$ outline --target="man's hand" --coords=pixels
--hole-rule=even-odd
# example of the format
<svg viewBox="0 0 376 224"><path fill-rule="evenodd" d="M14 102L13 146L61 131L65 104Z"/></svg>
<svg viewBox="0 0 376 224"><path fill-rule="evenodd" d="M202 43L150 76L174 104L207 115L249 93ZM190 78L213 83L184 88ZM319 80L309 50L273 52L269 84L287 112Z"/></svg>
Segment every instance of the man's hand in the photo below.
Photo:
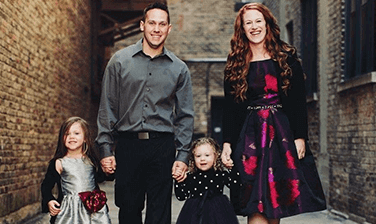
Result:
<svg viewBox="0 0 376 224"><path fill-rule="evenodd" d="M305 139L301 138L294 140L296 147L299 160L300 159L304 158L305 156L306 149L305 146Z"/></svg>
<svg viewBox="0 0 376 224"><path fill-rule="evenodd" d="M232 168L234 164L233 163L233 159L232 161L231 156L232 150L230 144L226 142L226 143L223 144L223 148L222 152L221 157L222 162L225 166L226 167L230 169Z"/></svg>
<svg viewBox="0 0 376 224"><path fill-rule="evenodd" d="M115 156L109 156L104 158L100 161L102 169L106 174L113 174L115 172L116 168L116 163Z"/></svg>
<svg viewBox="0 0 376 224"><path fill-rule="evenodd" d="M187 176L187 171L188 167L184 162L180 161L175 161L172 168L172 176L177 182L181 182L185 180Z"/></svg>
<svg viewBox="0 0 376 224"><path fill-rule="evenodd" d="M56 216L61 210L62 209L58 208L60 205L56 200L52 200L48 202L48 206L50 215L52 216Z"/></svg>

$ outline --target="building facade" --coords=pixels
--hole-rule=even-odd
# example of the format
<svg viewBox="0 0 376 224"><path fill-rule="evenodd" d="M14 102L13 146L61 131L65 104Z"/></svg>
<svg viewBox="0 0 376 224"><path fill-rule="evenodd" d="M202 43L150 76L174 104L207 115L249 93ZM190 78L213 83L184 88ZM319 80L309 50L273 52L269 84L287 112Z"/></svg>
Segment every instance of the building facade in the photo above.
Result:
<svg viewBox="0 0 376 224"><path fill-rule="evenodd" d="M46 171L48 162L53 156L57 142L60 125L67 118L71 116L80 116L89 121L94 126L92 116L97 112L92 108L91 85L91 24L92 16L90 0L62 0L12 1L0 0L0 144L0 223L21 223L40 212L41 202L40 185Z"/></svg>

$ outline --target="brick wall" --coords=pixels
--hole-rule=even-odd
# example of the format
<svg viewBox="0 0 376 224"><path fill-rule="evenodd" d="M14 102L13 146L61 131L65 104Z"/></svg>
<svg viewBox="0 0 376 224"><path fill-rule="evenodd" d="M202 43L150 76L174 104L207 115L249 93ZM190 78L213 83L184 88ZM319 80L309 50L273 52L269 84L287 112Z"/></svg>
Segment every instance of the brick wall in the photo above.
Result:
<svg viewBox="0 0 376 224"><path fill-rule="evenodd" d="M344 19L344 1L329 1L319 0L318 5L318 13L317 17L318 23L318 70L318 100L310 102L308 106L310 146L316 157L322 180L326 193L329 208L347 214L351 220L361 223L365 222L376 223L376 216L374 208L376 204L375 190L376 182L375 174L376 166L376 156L375 111L376 107L374 98L376 89L374 84L370 83L355 87L349 87L339 92L339 87L345 85L350 86L356 81L350 80L343 80L344 74L344 36L345 32ZM294 29L294 45L299 49L301 41L300 9L301 1L290 0L283 3L286 10L282 19L286 23L293 19ZM280 24L282 30L285 24Z"/></svg>
<svg viewBox="0 0 376 224"><path fill-rule="evenodd" d="M89 0L47 0L23 1L19 0L9 1L0 0L0 137L1 142L0 161L0 223L14 223L31 216L40 211L40 184L45 173L48 161L52 158L57 140L57 135L60 125L67 117L75 115L80 116L88 120L92 120L88 115L91 107L90 96L90 31L91 9Z"/></svg>
<svg viewBox="0 0 376 224"><path fill-rule="evenodd" d="M374 207L376 203L375 189L376 183L376 151L375 112L376 106L374 97L376 93L376 88L371 83L364 86L350 89L341 93L337 94L338 107L336 111L334 119L338 121L336 127L331 130L332 146L330 149L331 154L332 180L330 191L330 201L333 208L346 213L353 219L360 222L367 221L371 223L376 223L376 216Z"/></svg>
<svg viewBox="0 0 376 224"><path fill-rule="evenodd" d="M230 49L230 41L233 31L233 26L236 15L234 9L236 0L230 0L226 1L220 0L193 0L189 1L185 0L167 0L170 11L172 21L173 29L170 34L168 42L166 46L184 60L194 58L219 58L226 57Z"/></svg>
<svg viewBox="0 0 376 224"><path fill-rule="evenodd" d="M194 0L190 1L182 0L167 0L170 14L172 29L166 41L166 47L184 61L195 58L222 58L226 57L230 49L230 42L233 32L233 27L236 15L234 9L236 0L225 1L221 0ZM125 39L116 43L112 50L113 53L120 49L130 45L142 38L142 34Z"/></svg>

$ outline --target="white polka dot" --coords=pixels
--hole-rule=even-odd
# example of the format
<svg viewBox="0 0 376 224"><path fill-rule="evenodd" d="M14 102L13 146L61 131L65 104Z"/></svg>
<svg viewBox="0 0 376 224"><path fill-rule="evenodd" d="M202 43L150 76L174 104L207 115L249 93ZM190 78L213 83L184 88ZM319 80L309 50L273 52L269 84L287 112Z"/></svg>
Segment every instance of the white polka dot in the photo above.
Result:
<svg viewBox="0 0 376 224"><path fill-rule="evenodd" d="M217 185L217 188L219 188L219 185Z"/></svg>
<svg viewBox="0 0 376 224"><path fill-rule="evenodd" d="M213 180L210 180L211 183L213 183Z"/></svg>
<svg viewBox="0 0 376 224"><path fill-rule="evenodd" d="M215 175L218 176L218 173Z"/></svg>
<svg viewBox="0 0 376 224"><path fill-rule="evenodd" d="M200 193L200 196L202 196L202 193Z"/></svg>
<svg viewBox="0 0 376 224"><path fill-rule="evenodd" d="M205 189L208 189L207 185L206 187L205 185Z"/></svg>
<svg viewBox="0 0 376 224"><path fill-rule="evenodd" d="M204 175L204 178L208 177L206 176L208 175Z"/></svg>
<svg viewBox="0 0 376 224"><path fill-rule="evenodd" d="M197 191L197 188L194 188L195 191Z"/></svg>
<svg viewBox="0 0 376 224"><path fill-rule="evenodd" d="M237 183L236 179L235 181L234 179L234 183Z"/></svg>
<svg viewBox="0 0 376 224"><path fill-rule="evenodd" d="M196 179L195 175L193 178L194 179Z"/></svg>
<svg viewBox="0 0 376 224"><path fill-rule="evenodd" d="M199 184L201 184L201 181L199 181Z"/></svg>

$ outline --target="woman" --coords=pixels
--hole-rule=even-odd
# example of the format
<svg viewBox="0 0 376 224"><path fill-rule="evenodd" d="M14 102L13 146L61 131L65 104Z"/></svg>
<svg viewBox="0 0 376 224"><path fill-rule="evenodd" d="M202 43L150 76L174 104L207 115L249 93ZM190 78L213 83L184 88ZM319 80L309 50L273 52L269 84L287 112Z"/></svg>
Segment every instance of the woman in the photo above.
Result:
<svg viewBox="0 0 376 224"><path fill-rule="evenodd" d="M223 124L223 129L224 140L222 158L223 163L228 167L234 166L240 173L243 185L240 192L232 192L231 198L237 213L248 217L248 223L277 224L281 218L307 212L317 211L326 209L326 203L317 171L312 154L308 147L307 117L304 78L304 74L294 47L289 45L280 39L280 30L275 18L267 7L258 3L248 3L241 8L235 22L235 30L231 42L231 51L228 57L225 72L225 104Z"/></svg>

